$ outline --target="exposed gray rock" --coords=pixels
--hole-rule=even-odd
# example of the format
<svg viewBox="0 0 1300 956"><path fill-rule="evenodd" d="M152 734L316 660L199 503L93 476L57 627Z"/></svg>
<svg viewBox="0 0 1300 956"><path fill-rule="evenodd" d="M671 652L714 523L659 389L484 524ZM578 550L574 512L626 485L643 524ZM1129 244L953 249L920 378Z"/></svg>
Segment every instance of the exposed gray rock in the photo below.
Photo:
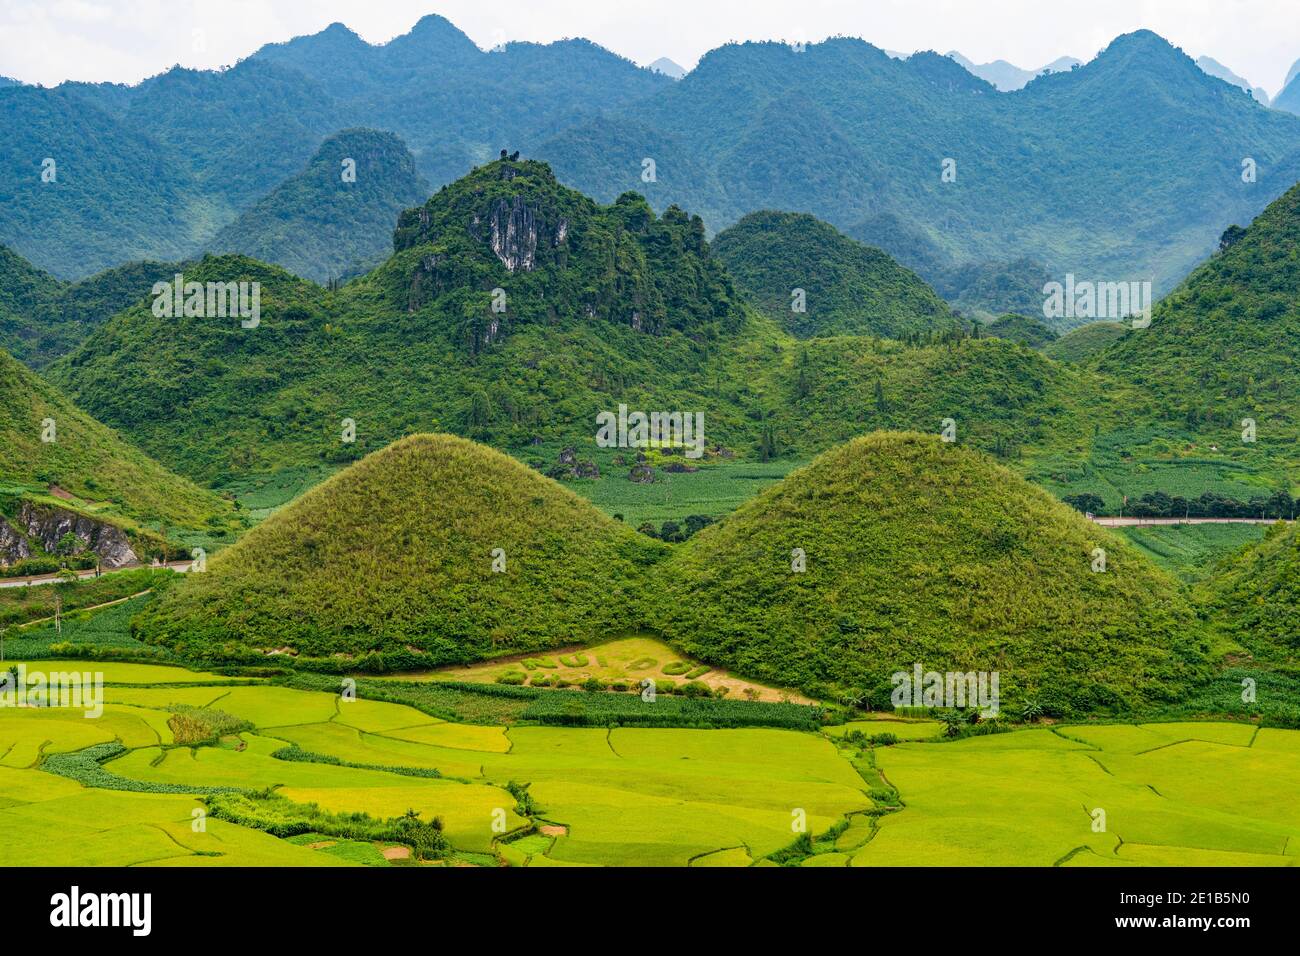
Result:
<svg viewBox="0 0 1300 956"><path fill-rule="evenodd" d="M120 528L60 508L39 506L25 500L20 506L18 522L28 538L37 541L46 552L54 553L63 537L70 533L79 538L87 549L98 556L102 565L107 568L117 568L139 562L124 532Z"/></svg>
<svg viewBox="0 0 1300 956"><path fill-rule="evenodd" d="M535 266L539 231L537 219L533 209L524 201L523 196L516 196L510 201L499 199L493 206L490 219L490 244L494 253L510 272L531 271Z"/></svg>
<svg viewBox="0 0 1300 956"><path fill-rule="evenodd" d="M0 564L12 564L31 556L30 547L25 538L12 528L4 518L0 516Z"/></svg>
<svg viewBox="0 0 1300 956"><path fill-rule="evenodd" d="M635 483L654 483L656 474L654 467L647 464L641 463L633 466L629 473L629 480Z"/></svg>

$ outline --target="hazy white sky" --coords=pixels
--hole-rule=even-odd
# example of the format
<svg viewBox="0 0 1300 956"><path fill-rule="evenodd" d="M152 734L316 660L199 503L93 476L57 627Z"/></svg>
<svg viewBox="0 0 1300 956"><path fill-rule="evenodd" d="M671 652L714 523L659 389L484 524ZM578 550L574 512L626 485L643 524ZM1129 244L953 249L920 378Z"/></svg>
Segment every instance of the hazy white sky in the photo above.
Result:
<svg viewBox="0 0 1300 956"><path fill-rule="evenodd" d="M405 32L425 13L441 13L484 48L505 40L543 41L581 35L643 64L665 55L690 68L704 52L731 39L819 39L832 34L859 36L883 48L901 51L957 49L978 63L1001 58L1031 69L1066 54L1087 60L1117 35L1143 27L1155 30L1194 57L1207 54L1275 95L1291 65L1300 57L1300 0L800 0L794 3L771 0L358 0L0 0L0 74L51 85L66 79L136 81L177 64L207 68L230 64L265 43L316 31L341 20L370 42L379 43Z"/></svg>

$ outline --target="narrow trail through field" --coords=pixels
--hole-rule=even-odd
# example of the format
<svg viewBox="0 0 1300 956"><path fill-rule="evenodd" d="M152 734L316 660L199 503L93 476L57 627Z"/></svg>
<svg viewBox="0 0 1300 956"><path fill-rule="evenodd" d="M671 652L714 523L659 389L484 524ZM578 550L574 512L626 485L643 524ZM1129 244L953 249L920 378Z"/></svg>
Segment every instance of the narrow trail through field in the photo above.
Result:
<svg viewBox="0 0 1300 956"><path fill-rule="evenodd" d="M66 618L70 615L98 610L123 603L153 592L152 589L146 589L132 595L96 605L68 610L61 615ZM21 630L54 620L54 615L33 620L17 625L18 629Z"/></svg>

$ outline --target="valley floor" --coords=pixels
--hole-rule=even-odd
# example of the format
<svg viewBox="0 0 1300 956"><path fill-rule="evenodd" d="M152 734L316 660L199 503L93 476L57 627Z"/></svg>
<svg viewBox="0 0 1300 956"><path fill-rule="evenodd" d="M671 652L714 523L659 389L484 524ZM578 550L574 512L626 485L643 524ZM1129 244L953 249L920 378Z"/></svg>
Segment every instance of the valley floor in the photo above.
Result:
<svg viewBox="0 0 1300 956"><path fill-rule="evenodd" d="M443 863L481 865L743 866L1088 865L1296 865L1300 857L1300 732L1221 722L1049 726L944 742L937 721L864 719L816 733L754 728L723 730L538 726L519 723L475 724L443 720L409 706L153 665L30 661L28 670L100 670L105 681L103 714L88 720L80 711L46 707L0 708L0 865L410 865L410 852L395 843L300 832L288 840L206 814L204 796L212 788L275 789L296 804L384 819L413 810L426 820L438 815L455 853ZM243 728L203 747L176 743L190 711L227 716Z"/></svg>

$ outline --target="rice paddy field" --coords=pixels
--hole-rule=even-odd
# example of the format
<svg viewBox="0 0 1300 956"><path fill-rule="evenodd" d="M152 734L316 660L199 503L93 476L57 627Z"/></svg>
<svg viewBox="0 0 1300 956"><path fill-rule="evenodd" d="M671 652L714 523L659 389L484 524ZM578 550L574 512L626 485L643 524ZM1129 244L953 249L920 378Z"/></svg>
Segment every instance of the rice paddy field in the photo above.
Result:
<svg viewBox="0 0 1300 956"><path fill-rule="evenodd" d="M101 715L54 707L0 707L0 862L6 865L163 866L420 866L400 840L361 838L299 827L292 834L216 816L214 794L276 794L286 808L312 807L313 820L439 818L450 851L424 865L509 866L892 867L926 865L1124 866L1167 865L1292 866L1300 861L1300 733L1241 722L1054 725L948 740L939 721L875 714L814 732L761 728L578 727L450 721L403 704L165 666L106 662L29 661L27 670L98 671L104 682Z"/></svg>

